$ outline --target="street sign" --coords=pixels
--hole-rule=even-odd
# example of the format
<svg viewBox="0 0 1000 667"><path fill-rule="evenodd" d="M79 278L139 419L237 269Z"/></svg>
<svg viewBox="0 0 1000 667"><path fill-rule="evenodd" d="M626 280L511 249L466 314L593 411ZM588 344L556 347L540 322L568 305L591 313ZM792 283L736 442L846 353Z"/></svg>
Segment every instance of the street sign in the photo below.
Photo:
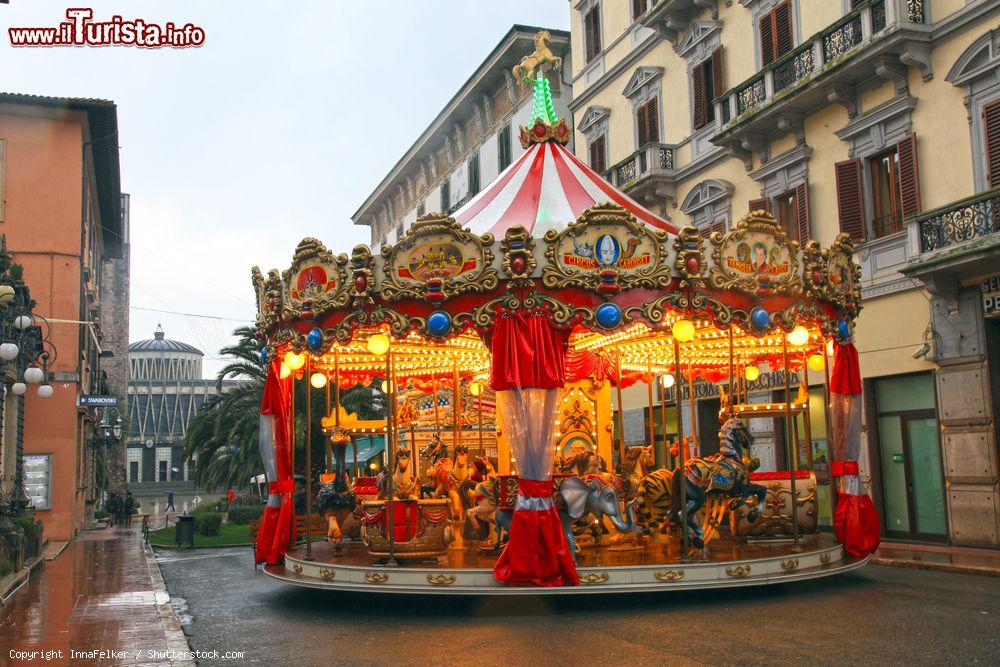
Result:
<svg viewBox="0 0 1000 667"><path fill-rule="evenodd" d="M983 295L983 300L984 316L988 318L991 317L1000 317L1000 275L989 278L981 283L981 288Z"/></svg>
<svg viewBox="0 0 1000 667"><path fill-rule="evenodd" d="M79 407L117 407L118 401L118 397L114 395L80 395L78 403Z"/></svg>

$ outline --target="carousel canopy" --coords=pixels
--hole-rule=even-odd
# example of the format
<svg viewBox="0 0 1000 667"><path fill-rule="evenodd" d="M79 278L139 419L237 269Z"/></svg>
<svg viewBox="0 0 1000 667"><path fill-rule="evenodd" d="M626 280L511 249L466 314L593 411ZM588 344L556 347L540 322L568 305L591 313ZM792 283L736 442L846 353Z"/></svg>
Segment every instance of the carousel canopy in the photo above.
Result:
<svg viewBox="0 0 1000 667"><path fill-rule="evenodd" d="M452 215L459 224L478 234L492 233L496 238L502 238L507 229L519 224L537 239L550 230L562 230L571 222L577 220L585 210L598 203L613 202L624 208L648 227L676 234L677 229L612 186L557 141L531 143L527 151L486 188Z"/></svg>

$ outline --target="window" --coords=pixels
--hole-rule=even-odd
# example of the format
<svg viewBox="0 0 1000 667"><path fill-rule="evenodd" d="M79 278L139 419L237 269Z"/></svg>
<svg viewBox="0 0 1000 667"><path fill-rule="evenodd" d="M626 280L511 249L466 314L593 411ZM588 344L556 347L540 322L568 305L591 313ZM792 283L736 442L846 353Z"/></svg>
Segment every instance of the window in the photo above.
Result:
<svg viewBox="0 0 1000 667"><path fill-rule="evenodd" d="M749 201L749 211L762 210L770 212L775 216L779 225L787 235L789 239L804 243L810 239L811 232L810 224L808 188L807 182L801 182L789 190L773 197L766 197Z"/></svg>
<svg viewBox="0 0 1000 667"><path fill-rule="evenodd" d="M140 481L139 476L139 461L131 461L129 464L129 483L136 483Z"/></svg>
<svg viewBox="0 0 1000 667"><path fill-rule="evenodd" d="M404 233L404 224L401 220L396 227L396 237L397 241L403 237Z"/></svg>
<svg viewBox="0 0 1000 667"><path fill-rule="evenodd" d="M512 160L511 145L511 127L509 123L502 127L497 136L498 146L499 171L501 172L509 166Z"/></svg>
<svg viewBox="0 0 1000 667"><path fill-rule="evenodd" d="M889 149L864 160L860 158L837 163L835 171L840 229L855 241L878 238L901 231L905 220L920 212L920 195L915 134L909 134Z"/></svg>
<svg viewBox="0 0 1000 667"><path fill-rule="evenodd" d="M632 16L633 20L637 19L647 12L648 4L647 0L632 0L631 4L632 8Z"/></svg>
<svg viewBox="0 0 1000 667"><path fill-rule="evenodd" d="M23 486L33 505L36 509L51 509L51 454L42 455L23 455L23 461L24 481Z"/></svg>
<svg viewBox="0 0 1000 667"><path fill-rule="evenodd" d="M421 201L418 205L416 210L416 214L418 218L425 215L426 209L426 201Z"/></svg>
<svg viewBox="0 0 1000 667"><path fill-rule="evenodd" d="M692 73L693 97L693 129L697 130L715 122L715 109L712 100L723 93L721 48L712 53L711 57L693 68Z"/></svg>
<svg viewBox="0 0 1000 667"><path fill-rule="evenodd" d="M657 98L654 97L637 107L636 112L637 134L637 148L641 148L650 143L654 143L659 142L657 104Z"/></svg>
<svg viewBox="0 0 1000 667"><path fill-rule="evenodd" d="M894 149L871 158L869 163L872 193L873 217L873 232L875 238L883 237L901 230L901 211L900 192L898 178L899 169L898 152Z"/></svg>
<svg viewBox="0 0 1000 667"><path fill-rule="evenodd" d="M793 230L795 229L794 222L797 218L797 213L796 200L794 191L788 191L774 198L774 203L775 215L781 228L788 234L790 238L794 238Z"/></svg>
<svg viewBox="0 0 1000 667"><path fill-rule="evenodd" d="M478 193L480 189L480 163L479 152L477 151L472 154L468 163L468 172L469 194L470 197Z"/></svg>
<svg viewBox="0 0 1000 667"><path fill-rule="evenodd" d="M161 459L158 463L158 481L163 482L167 481L167 461Z"/></svg>
<svg viewBox="0 0 1000 667"><path fill-rule="evenodd" d="M600 34L600 10L599 6L595 6L584 14L585 59L587 63L595 58L602 50Z"/></svg>
<svg viewBox="0 0 1000 667"><path fill-rule="evenodd" d="M589 153L589 165L594 171L603 176L607 169L606 135L601 134L588 145Z"/></svg>
<svg viewBox="0 0 1000 667"><path fill-rule="evenodd" d="M447 214L449 211L451 205L450 198L450 183L446 178L441 186L440 195L441 193L441 212Z"/></svg>
<svg viewBox="0 0 1000 667"><path fill-rule="evenodd" d="M759 19L759 33L761 53L761 65L765 66L773 63L792 50L793 46L792 15L790 2L784 2Z"/></svg>
<svg viewBox="0 0 1000 667"><path fill-rule="evenodd" d="M987 170L987 179L989 188L1000 187L1000 99L987 103L983 110L983 120L985 139Z"/></svg>

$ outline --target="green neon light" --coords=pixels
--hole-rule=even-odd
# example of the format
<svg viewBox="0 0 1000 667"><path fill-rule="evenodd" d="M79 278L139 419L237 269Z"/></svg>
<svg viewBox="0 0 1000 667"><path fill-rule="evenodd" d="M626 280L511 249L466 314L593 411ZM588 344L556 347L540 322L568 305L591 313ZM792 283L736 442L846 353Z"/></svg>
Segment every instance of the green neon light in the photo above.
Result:
<svg viewBox="0 0 1000 667"><path fill-rule="evenodd" d="M551 89L551 85L548 79L543 76L539 78L531 80L533 87L533 119L539 119L549 124L554 124L558 122L558 118L555 112Z"/></svg>

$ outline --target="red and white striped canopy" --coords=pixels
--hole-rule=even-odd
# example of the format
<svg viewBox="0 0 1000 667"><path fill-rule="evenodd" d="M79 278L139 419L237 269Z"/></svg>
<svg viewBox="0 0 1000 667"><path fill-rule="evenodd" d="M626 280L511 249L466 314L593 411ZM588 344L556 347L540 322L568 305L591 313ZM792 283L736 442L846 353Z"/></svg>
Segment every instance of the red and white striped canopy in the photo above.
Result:
<svg viewBox="0 0 1000 667"><path fill-rule="evenodd" d="M485 189L454 213L453 217L463 226L478 234L490 232L500 239L510 227L520 225L535 237L541 237L550 229L562 229L575 220L588 208L598 203L614 202L628 210L649 227L675 233L677 229L612 186L558 142L535 143Z"/></svg>

